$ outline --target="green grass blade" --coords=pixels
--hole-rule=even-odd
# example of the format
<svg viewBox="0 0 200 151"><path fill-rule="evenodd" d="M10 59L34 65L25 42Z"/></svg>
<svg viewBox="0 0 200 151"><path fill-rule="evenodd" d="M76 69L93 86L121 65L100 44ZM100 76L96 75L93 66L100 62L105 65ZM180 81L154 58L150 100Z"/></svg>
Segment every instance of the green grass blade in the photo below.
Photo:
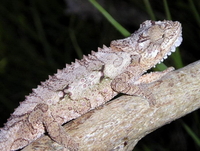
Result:
<svg viewBox="0 0 200 151"><path fill-rule="evenodd" d="M158 64L156 66L156 70L162 71L166 69L168 67L163 63Z"/></svg>
<svg viewBox="0 0 200 151"><path fill-rule="evenodd" d="M175 67L178 68L184 67L183 66L183 64L182 59L180 53L179 48L176 48L176 52L174 52L171 56L172 60L173 59Z"/></svg>
<svg viewBox="0 0 200 151"><path fill-rule="evenodd" d="M193 11L193 14L200 28L200 16L194 4L193 0L188 0L190 5L191 11L192 13Z"/></svg>
<svg viewBox="0 0 200 151"><path fill-rule="evenodd" d="M174 52L171 56L172 60L174 61L174 65L176 68L180 68L183 67L183 64L181 56L178 48L176 48L176 52ZM166 17L168 20L172 20L171 14L168 6L167 0L163 0L164 10L165 8Z"/></svg>
<svg viewBox="0 0 200 151"><path fill-rule="evenodd" d="M100 4L95 1L97 0L88 0L104 15L104 17L119 31L120 31L121 34L126 37L130 35L130 32L129 32L122 26L108 13Z"/></svg>
<svg viewBox="0 0 200 151"><path fill-rule="evenodd" d="M169 20L173 20L172 19L168 5L166 0L163 0L164 7L167 19Z"/></svg>
<svg viewBox="0 0 200 151"><path fill-rule="evenodd" d="M149 15L151 19L152 20L156 20L156 18L154 14L153 10L149 2L149 0L144 0L144 2L147 12Z"/></svg>
<svg viewBox="0 0 200 151"><path fill-rule="evenodd" d="M40 41L44 48L45 54L45 56L49 64L50 65L55 68L56 66L56 64L52 56L51 46L50 45L46 37L46 36L42 22L38 12L37 9L36 5L34 1L31 1L31 3L33 7L31 9L31 13L32 11L33 18L35 25L38 35L38 36L40 39Z"/></svg>
<svg viewBox="0 0 200 151"><path fill-rule="evenodd" d="M182 123L182 124L184 128L187 132L193 139L198 146L200 147L200 140L190 128L184 123Z"/></svg>
<svg viewBox="0 0 200 151"><path fill-rule="evenodd" d="M78 43L73 29L69 29L69 35L75 50L77 54L79 59L82 59L83 58L83 54L81 48L80 48Z"/></svg>

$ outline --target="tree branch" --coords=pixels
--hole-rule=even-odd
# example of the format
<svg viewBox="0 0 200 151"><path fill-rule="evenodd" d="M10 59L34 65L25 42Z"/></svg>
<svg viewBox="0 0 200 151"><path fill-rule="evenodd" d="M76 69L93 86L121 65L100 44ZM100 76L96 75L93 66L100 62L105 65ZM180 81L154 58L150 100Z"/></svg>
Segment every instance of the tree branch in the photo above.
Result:
<svg viewBox="0 0 200 151"><path fill-rule="evenodd" d="M69 135L73 137L79 144L79 148L81 151L98 150L132 150L139 140L149 133L160 127L193 111L200 107L200 60L183 68L172 72L163 77L162 79L149 85L148 88L152 93L157 103L153 106L149 106L148 101L140 97L124 95L111 101L105 105L86 114L77 119L66 124L65 127ZM62 151L66 149L54 142L47 136L45 136L37 140L22 150L25 151L32 151L36 148L42 150L51 150Z"/></svg>

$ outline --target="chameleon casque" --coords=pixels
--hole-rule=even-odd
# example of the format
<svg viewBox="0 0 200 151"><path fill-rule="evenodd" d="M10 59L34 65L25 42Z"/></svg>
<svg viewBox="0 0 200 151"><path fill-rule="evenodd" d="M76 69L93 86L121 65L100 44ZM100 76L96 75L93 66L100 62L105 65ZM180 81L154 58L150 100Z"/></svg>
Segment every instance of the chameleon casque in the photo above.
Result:
<svg viewBox="0 0 200 151"><path fill-rule="evenodd" d="M149 101L150 107L156 103L150 93L150 91L145 89L146 85L159 79L167 73L173 70L173 68L169 68L161 72L154 72L143 74L149 69L166 59L168 55L175 51L175 48L181 44L182 40L182 31L181 24L176 21L153 21L147 20L141 24L139 29L133 33L130 37L124 39L112 41L109 47L98 48L98 52L92 51L91 55L84 56L82 60L77 60L70 65L66 65L66 68L60 70L54 75L49 77L49 79L39 85L30 95L26 96L25 101L21 102L19 106L10 117L4 127L0 129L0 150L5 151L16 150L22 148L45 133L46 132L53 140L71 150L79 150L78 145L65 131L62 127L62 124L78 117L96 107L103 104L111 99L119 93L144 97Z"/></svg>

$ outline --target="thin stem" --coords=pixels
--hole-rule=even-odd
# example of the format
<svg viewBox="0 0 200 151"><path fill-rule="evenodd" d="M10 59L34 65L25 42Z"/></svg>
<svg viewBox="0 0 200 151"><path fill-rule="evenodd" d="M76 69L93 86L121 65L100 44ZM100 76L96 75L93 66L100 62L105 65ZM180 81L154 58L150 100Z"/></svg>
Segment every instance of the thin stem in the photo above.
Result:
<svg viewBox="0 0 200 151"><path fill-rule="evenodd" d="M129 32L121 25L104 9L100 4L95 1L97 0L89 0L89 2L91 2L104 16L120 33L124 36L126 37L130 35L130 32Z"/></svg>

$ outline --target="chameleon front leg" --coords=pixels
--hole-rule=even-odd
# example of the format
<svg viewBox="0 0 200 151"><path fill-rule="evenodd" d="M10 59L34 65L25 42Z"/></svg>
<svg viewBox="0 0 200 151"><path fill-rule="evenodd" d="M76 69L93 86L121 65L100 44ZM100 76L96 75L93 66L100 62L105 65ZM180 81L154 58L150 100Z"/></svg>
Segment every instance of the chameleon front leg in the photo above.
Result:
<svg viewBox="0 0 200 151"><path fill-rule="evenodd" d="M133 83L136 84L138 83L139 84L144 84L142 83L146 84L154 82L160 79L165 75L174 70L174 67L170 67L162 71L158 71L152 72L145 74L140 77L139 78L138 80Z"/></svg>
<svg viewBox="0 0 200 151"><path fill-rule="evenodd" d="M126 94L131 95L141 96L147 99L148 99L150 105L154 105L156 102L154 98L151 93L151 91L147 89L147 85L158 80L165 75L170 72L174 70L174 68L172 67L170 67L165 70L160 72L153 72L145 74L141 76L136 79L132 79L137 76L135 76L136 70L129 70L132 68L128 68L126 71L119 75L112 81L111 86L117 92Z"/></svg>
<svg viewBox="0 0 200 151"><path fill-rule="evenodd" d="M38 122L42 122L45 128L49 135L53 140L67 148L71 151L77 151L78 149L78 143L77 143L69 136L67 134L63 127L58 123L56 121L50 113L48 105L43 103L41 103L37 105L32 113L30 114L29 119L38 119L34 121L37 123ZM36 116L38 117L35 117ZM33 123L33 120L32 121Z"/></svg>

